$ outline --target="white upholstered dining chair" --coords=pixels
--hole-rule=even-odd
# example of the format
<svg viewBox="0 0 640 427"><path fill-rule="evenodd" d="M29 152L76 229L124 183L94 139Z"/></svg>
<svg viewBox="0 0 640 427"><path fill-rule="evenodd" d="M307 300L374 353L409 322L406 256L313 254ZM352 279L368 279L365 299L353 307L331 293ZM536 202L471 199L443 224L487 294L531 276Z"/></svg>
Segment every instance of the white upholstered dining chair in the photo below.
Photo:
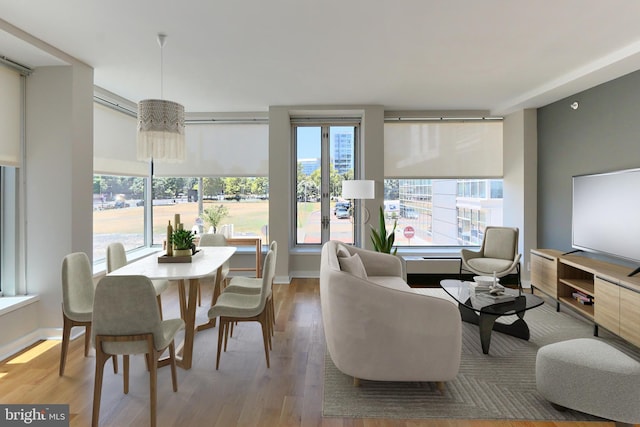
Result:
<svg viewBox="0 0 640 427"><path fill-rule="evenodd" d="M262 287L262 278L255 278L243 276L235 276L230 279L228 286L222 292L233 292L243 294L259 294ZM275 305L273 295L273 283L271 283L268 289L267 299L268 309L268 315L271 321L271 325L275 327ZM274 254L272 259L273 267L272 269L275 275L275 268L277 257L277 241L273 240L270 244L269 248ZM270 327L271 336L273 334L273 327Z"/></svg>
<svg viewBox="0 0 640 427"><path fill-rule="evenodd" d="M97 427L99 423L99 418L103 373L105 361L111 356L123 355L124 375L124 393L128 394L129 384L129 354L145 354L150 375L150 426L156 427L157 397L157 375L158 359L168 347L173 389L177 392L177 380L174 339L176 332L184 327L184 321L180 319L162 320L158 309L155 289L150 279L144 276L106 276L99 281L95 292L93 318L93 337L96 350L96 358L92 426Z"/></svg>
<svg viewBox="0 0 640 427"><path fill-rule="evenodd" d="M223 246L227 246L227 242L225 236L219 233L205 233L200 236L199 246L202 247ZM220 278L220 290L224 289L230 268L229 265L229 259L223 263L222 268L222 274ZM199 284L198 291L198 306L201 306L201 289ZM215 284L217 278L213 280ZM214 292L215 295L215 289Z"/></svg>
<svg viewBox="0 0 640 427"><path fill-rule="evenodd" d="M121 242L115 242L108 245L106 255L107 269L107 273L110 273L115 270L124 266L128 263L124 246ZM164 279L153 279L152 282L157 298L158 307L162 317L162 308L161 295L170 285L169 281Z"/></svg>
<svg viewBox="0 0 640 427"><path fill-rule="evenodd" d="M89 352L91 335L93 306L95 287L93 279L92 268L88 256L82 252L75 252L64 257L62 265L62 292L63 300L62 304L63 320L63 326L59 372L60 377L64 375L70 338L71 329L77 326L85 328L84 354L86 358ZM113 357L114 371L117 373L117 359Z"/></svg>
<svg viewBox="0 0 640 427"><path fill-rule="evenodd" d="M261 324L267 367L270 367L269 351L271 336L271 321L268 315L267 302L267 298L274 274L274 253L270 250L265 258L263 275L261 279L261 288L259 294L243 294L231 292L223 292L218 298L214 306L209 309L208 316L210 319L219 318L218 343L216 363L216 369L219 368L220 357L223 344L226 352L226 347L230 328L234 323L241 322L258 322Z"/></svg>

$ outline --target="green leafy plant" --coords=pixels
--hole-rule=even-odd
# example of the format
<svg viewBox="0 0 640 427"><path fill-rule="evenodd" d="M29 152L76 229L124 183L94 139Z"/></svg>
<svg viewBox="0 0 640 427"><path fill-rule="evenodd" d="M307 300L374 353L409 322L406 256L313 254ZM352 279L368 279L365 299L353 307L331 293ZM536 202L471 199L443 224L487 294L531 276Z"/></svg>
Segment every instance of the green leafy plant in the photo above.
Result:
<svg viewBox="0 0 640 427"><path fill-rule="evenodd" d="M376 251L396 255L398 249L393 247L395 240L395 232L397 225L397 220L394 220L393 228L389 234L387 234L384 212L382 206L379 209L379 229L377 230L371 225L371 240Z"/></svg>
<svg viewBox="0 0 640 427"><path fill-rule="evenodd" d="M193 232L189 230L181 229L177 229L179 230L175 230L171 236L170 243L174 245L176 250L180 250L191 249L192 247L195 236Z"/></svg>
<svg viewBox="0 0 640 427"><path fill-rule="evenodd" d="M228 216L229 212L227 207L221 204L220 205L214 206L208 208L203 211L203 219L209 226L213 227L214 231L216 230L222 219Z"/></svg>

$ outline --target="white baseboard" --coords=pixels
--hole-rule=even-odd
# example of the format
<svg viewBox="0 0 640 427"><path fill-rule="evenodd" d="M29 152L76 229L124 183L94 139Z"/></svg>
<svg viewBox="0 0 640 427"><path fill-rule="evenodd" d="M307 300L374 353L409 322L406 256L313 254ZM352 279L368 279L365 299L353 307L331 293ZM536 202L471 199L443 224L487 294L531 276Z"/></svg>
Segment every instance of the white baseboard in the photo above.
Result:
<svg viewBox="0 0 640 427"><path fill-rule="evenodd" d="M41 328L43 329L38 329L4 346L0 347L0 360L4 360L19 352L33 344L39 341L52 339L60 341L62 337L62 328ZM72 328L71 335L72 340L80 336L84 335L85 328L76 327Z"/></svg>

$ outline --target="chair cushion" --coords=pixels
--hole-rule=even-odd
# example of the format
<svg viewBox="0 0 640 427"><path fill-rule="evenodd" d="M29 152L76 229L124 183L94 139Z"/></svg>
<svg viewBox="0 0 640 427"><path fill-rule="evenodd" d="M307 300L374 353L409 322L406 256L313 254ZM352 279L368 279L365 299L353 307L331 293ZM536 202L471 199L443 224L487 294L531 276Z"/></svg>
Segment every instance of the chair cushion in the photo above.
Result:
<svg viewBox="0 0 640 427"><path fill-rule="evenodd" d="M340 266L341 271L349 273L355 276L360 278L367 279L367 274L363 263L358 254L354 254L353 256L347 257L339 257L338 259Z"/></svg>
<svg viewBox="0 0 640 427"><path fill-rule="evenodd" d="M369 276L367 279L372 282L387 288L399 290L404 291L413 291L411 287L406 283L402 277L394 276Z"/></svg>
<svg viewBox="0 0 640 427"><path fill-rule="evenodd" d="M468 265L474 269L481 272L488 274L493 273L491 272L503 273L513 264L513 260L508 260L493 258L474 258L467 261Z"/></svg>

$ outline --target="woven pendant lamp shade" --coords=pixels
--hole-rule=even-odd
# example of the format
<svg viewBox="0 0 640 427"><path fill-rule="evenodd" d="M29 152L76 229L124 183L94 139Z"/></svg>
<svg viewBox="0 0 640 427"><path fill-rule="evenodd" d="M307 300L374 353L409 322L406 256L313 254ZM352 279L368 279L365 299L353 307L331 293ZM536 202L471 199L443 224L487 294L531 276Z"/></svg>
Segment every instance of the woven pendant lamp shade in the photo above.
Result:
<svg viewBox="0 0 640 427"><path fill-rule="evenodd" d="M184 131L185 127L184 118L184 108L181 104L171 101L155 99L149 99L138 102L137 160L150 160L166 162L182 162L186 159Z"/></svg>

